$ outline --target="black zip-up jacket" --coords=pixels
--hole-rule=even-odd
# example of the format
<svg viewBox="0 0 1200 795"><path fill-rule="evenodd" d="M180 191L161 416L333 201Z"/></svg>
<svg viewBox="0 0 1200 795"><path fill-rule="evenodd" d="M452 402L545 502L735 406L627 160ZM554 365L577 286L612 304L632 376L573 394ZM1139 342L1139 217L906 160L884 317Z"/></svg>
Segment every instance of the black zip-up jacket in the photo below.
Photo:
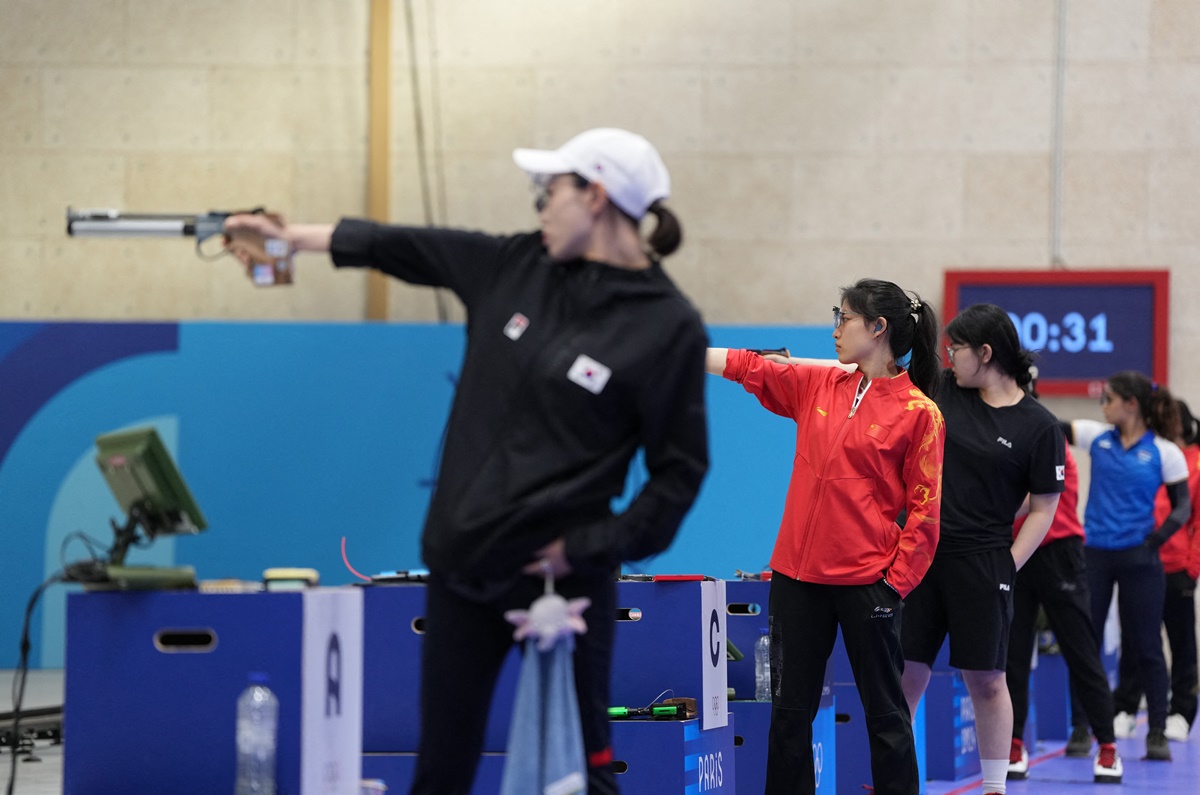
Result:
<svg viewBox="0 0 1200 795"><path fill-rule="evenodd" d="M549 259L537 233L504 237L455 230L402 227L345 219L335 229L330 250L337 267L371 267L410 283L449 288L467 309L467 348L449 420L437 483L426 519L422 544L424 561L431 571L462 581L498 582L513 579L541 546L565 536L567 558L581 574L611 573L621 564L666 550L694 500L708 466L704 381L707 336L698 313L657 264L638 272L582 259L560 264ZM623 492L630 460L641 446L650 478L626 510L614 516L609 503Z"/></svg>

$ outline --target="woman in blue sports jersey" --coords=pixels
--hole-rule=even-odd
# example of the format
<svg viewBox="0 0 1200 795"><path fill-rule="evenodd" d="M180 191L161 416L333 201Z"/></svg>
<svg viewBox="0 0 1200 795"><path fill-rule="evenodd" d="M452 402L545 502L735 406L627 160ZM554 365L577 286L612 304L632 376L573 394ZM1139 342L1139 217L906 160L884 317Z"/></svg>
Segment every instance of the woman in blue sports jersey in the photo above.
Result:
<svg viewBox="0 0 1200 795"><path fill-rule="evenodd" d="M1137 660L1148 703L1147 759L1169 761L1171 756L1165 730L1168 707L1168 679L1159 630L1165 593L1165 579L1157 548L1187 521L1191 512L1185 457L1173 440L1178 434L1179 411L1168 390L1135 371L1123 371L1110 377L1100 400L1105 421L1075 420L1063 425L1069 443L1088 451L1091 457L1091 480L1084 520L1086 535L1085 553L1093 616L1098 637L1102 637L1114 583L1118 586L1118 611L1124 638ZM1155 503L1158 490L1165 485L1172 510L1162 524L1155 526Z"/></svg>

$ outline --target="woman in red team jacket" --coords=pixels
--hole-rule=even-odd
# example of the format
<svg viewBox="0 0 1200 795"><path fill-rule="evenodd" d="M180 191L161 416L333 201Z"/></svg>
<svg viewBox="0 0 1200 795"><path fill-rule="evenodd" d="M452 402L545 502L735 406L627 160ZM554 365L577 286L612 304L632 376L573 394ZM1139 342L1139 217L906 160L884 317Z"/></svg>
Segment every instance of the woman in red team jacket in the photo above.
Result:
<svg viewBox="0 0 1200 795"><path fill-rule="evenodd" d="M772 571L769 610L773 707L768 748L767 793L814 792L811 723L819 706L826 664L840 626L862 702L869 732L875 793L917 795L919 784L911 717L901 686L900 615L904 598L919 581L930 564L938 538L943 438L943 416L930 398L938 380L938 322L934 309L888 281L862 280L842 291L841 305L833 308L836 361L791 359L782 364L746 350L708 349L707 371L740 383L771 412L793 418L797 424L797 449L782 522L770 564ZM897 362L912 352L908 369Z"/></svg>

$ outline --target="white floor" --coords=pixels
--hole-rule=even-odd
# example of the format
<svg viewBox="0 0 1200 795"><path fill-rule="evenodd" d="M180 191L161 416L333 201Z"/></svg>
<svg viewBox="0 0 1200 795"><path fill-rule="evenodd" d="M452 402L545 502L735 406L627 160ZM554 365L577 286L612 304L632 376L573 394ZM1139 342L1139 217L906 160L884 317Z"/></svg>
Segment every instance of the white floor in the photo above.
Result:
<svg viewBox="0 0 1200 795"><path fill-rule="evenodd" d="M52 745L47 742L38 742L35 751L36 756L40 761L23 761L20 757L16 764L16 779L13 795L62 795L63 749L62 745ZM3 791L7 791L8 782L12 773L12 758L5 749L2 770Z"/></svg>
<svg viewBox="0 0 1200 795"><path fill-rule="evenodd" d="M46 741L37 741L32 757L41 761L34 761L24 756L17 756L14 795L60 795L62 788L63 757L62 746ZM36 670L29 672L22 709L60 707L63 703L63 670ZM12 670L1 670L0 675L0 713L12 712ZM7 792L8 783L13 772L13 759L8 748L4 748L0 768L0 792Z"/></svg>

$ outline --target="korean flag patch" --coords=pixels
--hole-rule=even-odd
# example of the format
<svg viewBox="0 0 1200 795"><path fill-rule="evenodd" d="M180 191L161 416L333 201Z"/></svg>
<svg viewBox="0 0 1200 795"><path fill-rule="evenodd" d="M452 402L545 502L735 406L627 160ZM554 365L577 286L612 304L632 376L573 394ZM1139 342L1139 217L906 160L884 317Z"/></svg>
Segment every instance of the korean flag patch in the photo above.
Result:
<svg viewBox="0 0 1200 795"><path fill-rule="evenodd" d="M568 379L594 394L599 395L605 387L611 375L611 370L606 366L585 355L580 354L569 370L567 375Z"/></svg>
<svg viewBox="0 0 1200 795"><path fill-rule="evenodd" d="M1061 481L1065 481L1065 465L1063 466L1056 466L1056 480Z"/></svg>

